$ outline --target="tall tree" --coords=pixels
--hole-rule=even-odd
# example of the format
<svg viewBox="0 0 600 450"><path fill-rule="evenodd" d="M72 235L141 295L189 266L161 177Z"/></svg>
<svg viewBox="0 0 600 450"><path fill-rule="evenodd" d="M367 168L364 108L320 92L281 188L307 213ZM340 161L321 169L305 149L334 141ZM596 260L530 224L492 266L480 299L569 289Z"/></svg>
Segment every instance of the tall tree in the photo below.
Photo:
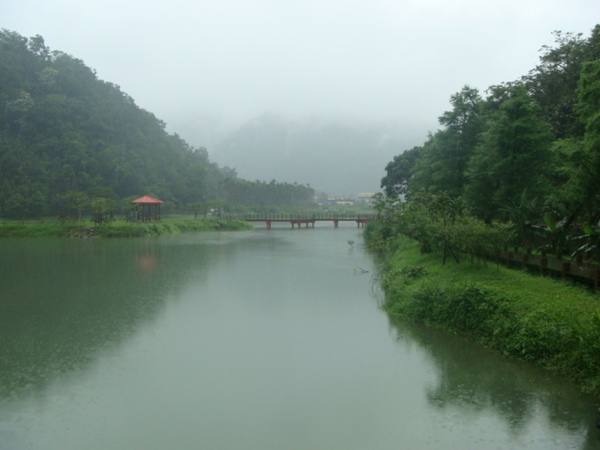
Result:
<svg viewBox="0 0 600 450"><path fill-rule="evenodd" d="M553 148L555 155L555 160L559 160L562 164L556 164L555 173L564 179L564 184L558 189L557 198L553 202L562 206L566 211L581 210L585 220L592 220L594 224L600 220L600 150L600 58L598 60L584 64L581 75L577 92L579 98L578 111L585 127L585 133L582 139L564 139L556 142Z"/></svg>
<svg viewBox="0 0 600 450"><path fill-rule="evenodd" d="M556 139L580 137L584 134L584 126L580 120L576 110L578 99L576 92L581 71L585 63L600 58L600 25L596 25L589 38L584 38L581 33L565 33L558 31L554 32L555 40L555 46L543 46L539 64L522 79L528 90L541 108L542 116L550 125Z"/></svg>
<svg viewBox="0 0 600 450"><path fill-rule="evenodd" d="M431 135L424 146L421 157L414 167L414 175L410 188L415 190L425 188L432 192L445 192L454 197L461 196L465 182L465 169L478 141L479 136L485 125L485 119L482 115L483 102L477 89L465 86L462 90L451 97L450 102L453 108L439 116L439 122L446 128Z"/></svg>
<svg viewBox="0 0 600 450"><path fill-rule="evenodd" d="M381 186L385 191L387 196L394 196L408 193L409 187L409 182L413 174L414 168L417 161L420 156L423 149L422 147L415 147L394 157L393 161L387 164L385 169L386 175L381 181Z"/></svg>
<svg viewBox="0 0 600 450"><path fill-rule="evenodd" d="M530 97L524 88L518 86L513 88L509 98L501 104L499 111L491 117L487 131L482 134L482 139L468 165L466 173L468 181L464 193L473 206L476 213L484 219L498 218L500 208L506 207L519 202L523 191L527 190L530 196L535 197L543 194L546 188L545 179L550 154L549 149L552 140L552 136L549 125L541 119L540 109Z"/></svg>

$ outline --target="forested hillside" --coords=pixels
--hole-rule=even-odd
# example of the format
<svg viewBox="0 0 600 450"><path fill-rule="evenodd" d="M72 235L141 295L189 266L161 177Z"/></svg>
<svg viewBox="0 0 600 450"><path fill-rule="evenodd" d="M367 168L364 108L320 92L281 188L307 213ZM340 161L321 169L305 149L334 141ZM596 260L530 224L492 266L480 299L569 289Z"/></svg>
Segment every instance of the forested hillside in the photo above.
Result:
<svg viewBox="0 0 600 450"><path fill-rule="evenodd" d="M134 100L113 83L100 80L84 62L60 51L51 51L40 36L26 38L14 32L0 30L0 217L21 218L71 213L75 210L109 209L117 210L133 197L149 194L161 198L174 210L205 209L212 206L234 209L249 205L267 207L273 205L303 205L313 201L314 191L310 187L296 184L240 180L233 169L220 167L210 162L205 148L193 148L178 136L166 132L164 123L149 112L137 106Z"/></svg>
<svg viewBox="0 0 600 450"><path fill-rule="evenodd" d="M484 94L468 85L450 98L452 109L443 113L439 118L441 129L429 135L426 142L397 156L386 167L387 174L381 181L387 196L406 195L409 200L412 194L424 189L431 193L463 198L476 216L483 220L540 221L545 213L557 220L566 217L564 224L576 219L596 224L600 218L600 25L596 25L588 38L578 34L555 32L555 46L542 48L539 64L520 79L489 87Z"/></svg>

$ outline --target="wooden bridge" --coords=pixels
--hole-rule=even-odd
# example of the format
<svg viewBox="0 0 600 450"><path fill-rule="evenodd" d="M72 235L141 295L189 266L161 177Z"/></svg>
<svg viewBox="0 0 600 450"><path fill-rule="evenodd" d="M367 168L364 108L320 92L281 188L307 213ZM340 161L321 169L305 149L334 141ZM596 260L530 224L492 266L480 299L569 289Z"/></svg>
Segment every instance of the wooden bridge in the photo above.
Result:
<svg viewBox="0 0 600 450"><path fill-rule="evenodd" d="M326 214L285 214L281 215L271 214L224 214L220 218L232 220L244 220L248 222L264 222L267 229L271 229L272 223L282 222L291 224L292 228L298 227L300 229L304 224L307 229L310 225L314 228L316 222L332 222L336 229L340 222L356 222L358 227L364 227L366 223L376 218L375 214Z"/></svg>

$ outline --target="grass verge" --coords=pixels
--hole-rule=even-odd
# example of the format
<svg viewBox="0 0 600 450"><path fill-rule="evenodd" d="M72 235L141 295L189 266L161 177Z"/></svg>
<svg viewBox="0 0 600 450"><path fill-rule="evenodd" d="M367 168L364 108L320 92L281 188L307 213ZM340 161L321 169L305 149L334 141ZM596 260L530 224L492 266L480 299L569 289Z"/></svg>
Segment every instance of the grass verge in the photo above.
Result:
<svg viewBox="0 0 600 450"><path fill-rule="evenodd" d="M537 276L489 263L449 262L442 264L440 255L420 253L416 242L399 235L387 256L385 267L381 274L381 285L386 295L383 308L390 315L446 329L452 332L470 337L483 344L513 358L529 361L546 368L580 385L584 391L600 399L600 297L586 288L551 278Z"/></svg>
<svg viewBox="0 0 600 450"><path fill-rule="evenodd" d="M252 225L244 221L209 219L205 220L195 219L168 219L156 222L113 222L99 225L87 224L83 222L74 222L66 223L37 221L21 223L14 221L0 221L0 237L105 237L109 238L128 237L154 236L196 231L231 231L253 229Z"/></svg>

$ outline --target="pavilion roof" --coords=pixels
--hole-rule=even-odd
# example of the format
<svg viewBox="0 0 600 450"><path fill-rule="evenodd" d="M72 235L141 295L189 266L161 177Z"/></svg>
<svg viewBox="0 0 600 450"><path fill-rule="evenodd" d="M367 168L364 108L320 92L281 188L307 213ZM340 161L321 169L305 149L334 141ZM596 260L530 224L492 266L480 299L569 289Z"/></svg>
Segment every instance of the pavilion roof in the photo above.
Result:
<svg viewBox="0 0 600 450"><path fill-rule="evenodd" d="M143 203L164 203L164 202L154 197L147 195L146 195L131 201L130 203L142 204Z"/></svg>

